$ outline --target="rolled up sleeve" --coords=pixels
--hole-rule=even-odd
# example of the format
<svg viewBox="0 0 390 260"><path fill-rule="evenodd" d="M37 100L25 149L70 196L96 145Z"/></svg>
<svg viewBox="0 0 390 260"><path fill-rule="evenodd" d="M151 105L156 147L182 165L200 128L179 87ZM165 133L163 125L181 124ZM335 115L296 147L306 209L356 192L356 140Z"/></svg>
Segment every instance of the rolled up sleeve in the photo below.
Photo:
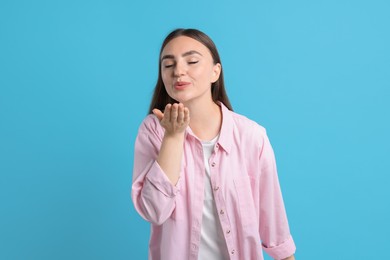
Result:
<svg viewBox="0 0 390 260"><path fill-rule="evenodd" d="M176 196L180 190L180 180L175 187L170 181L159 165L156 161L161 144L162 135L163 133L158 131L156 122L150 115L144 121L140 128L135 142L133 176L133 181L131 195L136 210L144 219L156 225L160 225L168 219L172 213L175 207Z"/></svg>
<svg viewBox="0 0 390 260"><path fill-rule="evenodd" d="M260 186L260 213L259 211L260 221L259 230L264 251L269 255L275 259L284 259L294 254L296 249L292 236L291 236L288 222L283 200L277 173L276 164L273 150L268 138L265 134L262 150L259 158L261 175Z"/></svg>
<svg viewBox="0 0 390 260"><path fill-rule="evenodd" d="M274 258L278 260L286 258L294 254L296 249L295 243L294 242L291 236L286 240L288 241L283 242L283 243L273 247L266 247L263 243L263 248L266 253Z"/></svg>

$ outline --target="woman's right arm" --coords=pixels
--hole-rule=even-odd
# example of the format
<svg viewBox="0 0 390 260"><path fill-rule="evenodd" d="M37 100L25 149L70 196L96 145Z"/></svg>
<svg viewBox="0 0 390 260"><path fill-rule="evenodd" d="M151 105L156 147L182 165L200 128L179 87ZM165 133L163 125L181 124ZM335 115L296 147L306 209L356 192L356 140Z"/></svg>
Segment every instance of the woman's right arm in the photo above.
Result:
<svg viewBox="0 0 390 260"><path fill-rule="evenodd" d="M159 119L161 124L165 130L164 136L162 142L157 161L165 173L172 183L175 186L180 176L181 161L182 159L185 130L189 123L189 113L188 108L186 108L181 104L176 104L172 105L168 104L164 110L164 114L160 111L156 109L153 111Z"/></svg>
<svg viewBox="0 0 390 260"><path fill-rule="evenodd" d="M174 104L176 105L167 105L164 115L160 110L153 111L159 120L165 130L162 140L160 136L153 127L144 123L140 128L135 144L132 195L132 199L136 209L141 216L150 222L159 225L165 222L171 215L175 207L175 202L176 194L181 190L177 183L180 176L181 163L183 150L184 136L185 129L188 125L189 119L189 114L188 109L184 109L183 105Z"/></svg>

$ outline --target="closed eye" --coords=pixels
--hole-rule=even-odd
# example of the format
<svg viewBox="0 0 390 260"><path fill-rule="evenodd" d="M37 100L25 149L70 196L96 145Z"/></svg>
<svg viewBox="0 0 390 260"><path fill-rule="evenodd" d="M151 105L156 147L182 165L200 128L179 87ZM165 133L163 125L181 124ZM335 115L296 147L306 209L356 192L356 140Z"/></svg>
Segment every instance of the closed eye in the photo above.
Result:
<svg viewBox="0 0 390 260"><path fill-rule="evenodd" d="M188 62L188 64L195 64L199 62L197 61L190 61L192 62Z"/></svg>

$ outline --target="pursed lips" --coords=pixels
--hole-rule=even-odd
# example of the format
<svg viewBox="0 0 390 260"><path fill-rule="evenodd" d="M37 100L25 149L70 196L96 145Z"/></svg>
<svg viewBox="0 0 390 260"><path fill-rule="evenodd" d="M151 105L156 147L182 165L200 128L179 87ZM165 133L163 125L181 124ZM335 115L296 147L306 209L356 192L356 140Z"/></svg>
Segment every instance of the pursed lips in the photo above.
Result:
<svg viewBox="0 0 390 260"><path fill-rule="evenodd" d="M174 84L174 88L178 90L181 90L185 88L192 83L188 82L180 81L181 82L177 82Z"/></svg>

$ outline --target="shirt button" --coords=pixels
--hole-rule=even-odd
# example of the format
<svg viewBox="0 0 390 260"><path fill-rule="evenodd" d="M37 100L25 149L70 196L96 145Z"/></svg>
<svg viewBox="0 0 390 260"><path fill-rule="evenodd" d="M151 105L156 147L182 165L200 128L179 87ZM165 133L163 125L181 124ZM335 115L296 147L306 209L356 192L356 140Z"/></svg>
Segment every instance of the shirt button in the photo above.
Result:
<svg viewBox="0 0 390 260"><path fill-rule="evenodd" d="M231 254L234 254L235 252L234 248L231 252Z"/></svg>
<svg viewBox="0 0 390 260"><path fill-rule="evenodd" d="M227 234L231 234L229 233L232 231L228 230L226 232Z"/></svg>
<svg viewBox="0 0 390 260"><path fill-rule="evenodd" d="M216 163L214 161L211 166L214 167L215 167Z"/></svg>
<svg viewBox="0 0 390 260"><path fill-rule="evenodd" d="M213 190L217 191L219 188L219 186L217 186L213 188L215 189Z"/></svg>
<svg viewBox="0 0 390 260"><path fill-rule="evenodd" d="M220 210L220 214L224 214L224 211L222 210Z"/></svg>

